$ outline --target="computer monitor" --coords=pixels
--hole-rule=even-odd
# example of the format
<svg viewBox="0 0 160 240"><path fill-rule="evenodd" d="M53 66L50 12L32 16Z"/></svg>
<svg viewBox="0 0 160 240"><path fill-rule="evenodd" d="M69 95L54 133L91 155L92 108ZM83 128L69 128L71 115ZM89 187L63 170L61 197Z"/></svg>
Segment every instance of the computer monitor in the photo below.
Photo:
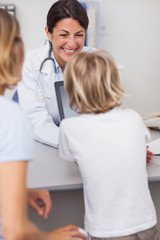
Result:
<svg viewBox="0 0 160 240"><path fill-rule="evenodd" d="M60 117L60 121L65 118L73 117L78 115L78 113L77 113L70 108L69 104L69 100L64 87L64 82L62 81L59 81L55 82L55 88L57 100L59 113Z"/></svg>

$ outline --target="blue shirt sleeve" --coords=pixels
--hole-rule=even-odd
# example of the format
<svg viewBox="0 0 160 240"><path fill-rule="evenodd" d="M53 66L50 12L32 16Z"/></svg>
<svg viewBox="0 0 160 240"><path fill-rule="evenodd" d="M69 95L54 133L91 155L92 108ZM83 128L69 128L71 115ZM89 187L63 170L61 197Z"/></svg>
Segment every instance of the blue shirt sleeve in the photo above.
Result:
<svg viewBox="0 0 160 240"><path fill-rule="evenodd" d="M32 160L33 156L34 143L30 123L28 119L24 113L17 107L18 108L14 108L15 112L14 114L12 113L5 116L5 121L3 118L3 121L0 127L1 130L0 135L0 162L15 161L25 161Z"/></svg>

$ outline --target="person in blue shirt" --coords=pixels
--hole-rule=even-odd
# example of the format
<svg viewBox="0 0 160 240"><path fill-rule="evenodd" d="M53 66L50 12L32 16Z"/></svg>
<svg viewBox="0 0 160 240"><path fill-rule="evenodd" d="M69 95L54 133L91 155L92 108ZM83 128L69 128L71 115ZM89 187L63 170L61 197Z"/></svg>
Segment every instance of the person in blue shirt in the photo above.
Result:
<svg viewBox="0 0 160 240"><path fill-rule="evenodd" d="M4 10L0 8L0 240L26 240L30 239L47 240L70 240L79 237L86 239L84 235L79 232L77 227L73 225L69 225L49 232L42 232L38 230L36 226L27 219L27 201L38 213L46 218L51 207L51 203L49 197L49 193L45 191L26 190L26 170L28 161L32 160L34 146L32 133L30 123L25 113L20 109L19 105L4 96L6 88L16 85L21 78L21 71L24 58L24 52L22 38L21 40L19 25L15 17L9 14ZM40 209L35 206L37 197L41 199L46 205L45 209Z"/></svg>

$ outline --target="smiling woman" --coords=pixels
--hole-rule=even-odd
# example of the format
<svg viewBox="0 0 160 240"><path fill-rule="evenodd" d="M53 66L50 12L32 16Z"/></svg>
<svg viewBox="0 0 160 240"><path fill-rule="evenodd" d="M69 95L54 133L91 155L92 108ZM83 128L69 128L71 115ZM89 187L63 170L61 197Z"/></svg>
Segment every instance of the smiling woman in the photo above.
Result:
<svg viewBox="0 0 160 240"><path fill-rule="evenodd" d="M52 5L47 14L47 23L45 30L48 38L48 42L45 45L38 49L33 50L26 54L23 70L23 77L21 82L18 87L18 91L19 103L29 116L31 120L35 139L41 142L57 148L58 147L59 123L60 123L54 86L55 81L63 80L63 72L67 63L75 53L82 51L95 51L96 49L84 47L84 43L89 22L86 11L80 3L76 0L59 0ZM42 68L41 64L46 57L49 60L54 59L54 61L45 61Z"/></svg>
<svg viewBox="0 0 160 240"><path fill-rule="evenodd" d="M48 27L45 28L49 41L52 43L54 56L56 60L61 68L63 72L66 64L74 53L81 51L84 45L85 37L85 30L80 24L77 20L75 20L72 18L66 18L64 19L63 19L57 23L54 29L51 34L48 30Z"/></svg>

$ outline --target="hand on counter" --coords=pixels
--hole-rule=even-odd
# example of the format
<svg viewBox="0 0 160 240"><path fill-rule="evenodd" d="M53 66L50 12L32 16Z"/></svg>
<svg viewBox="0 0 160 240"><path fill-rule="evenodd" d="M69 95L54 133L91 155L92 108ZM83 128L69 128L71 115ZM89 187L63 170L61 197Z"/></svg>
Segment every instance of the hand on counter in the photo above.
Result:
<svg viewBox="0 0 160 240"><path fill-rule="evenodd" d="M49 192L46 190L39 190L31 189L27 189L27 200L28 206L32 208L39 216L43 216L44 220L45 219L47 218L52 206L52 203ZM38 201L42 203L40 206L38 203Z"/></svg>
<svg viewBox="0 0 160 240"><path fill-rule="evenodd" d="M147 159L147 164L151 162L153 154L152 152L148 150L149 146L147 146L147 155L146 159L147 157L146 161Z"/></svg>
<svg viewBox="0 0 160 240"><path fill-rule="evenodd" d="M50 232L48 232L49 239L52 240L71 240L71 239L75 240L76 238L82 240L87 240L87 237L80 232L78 227L73 225L67 225L63 227L62 227Z"/></svg>

